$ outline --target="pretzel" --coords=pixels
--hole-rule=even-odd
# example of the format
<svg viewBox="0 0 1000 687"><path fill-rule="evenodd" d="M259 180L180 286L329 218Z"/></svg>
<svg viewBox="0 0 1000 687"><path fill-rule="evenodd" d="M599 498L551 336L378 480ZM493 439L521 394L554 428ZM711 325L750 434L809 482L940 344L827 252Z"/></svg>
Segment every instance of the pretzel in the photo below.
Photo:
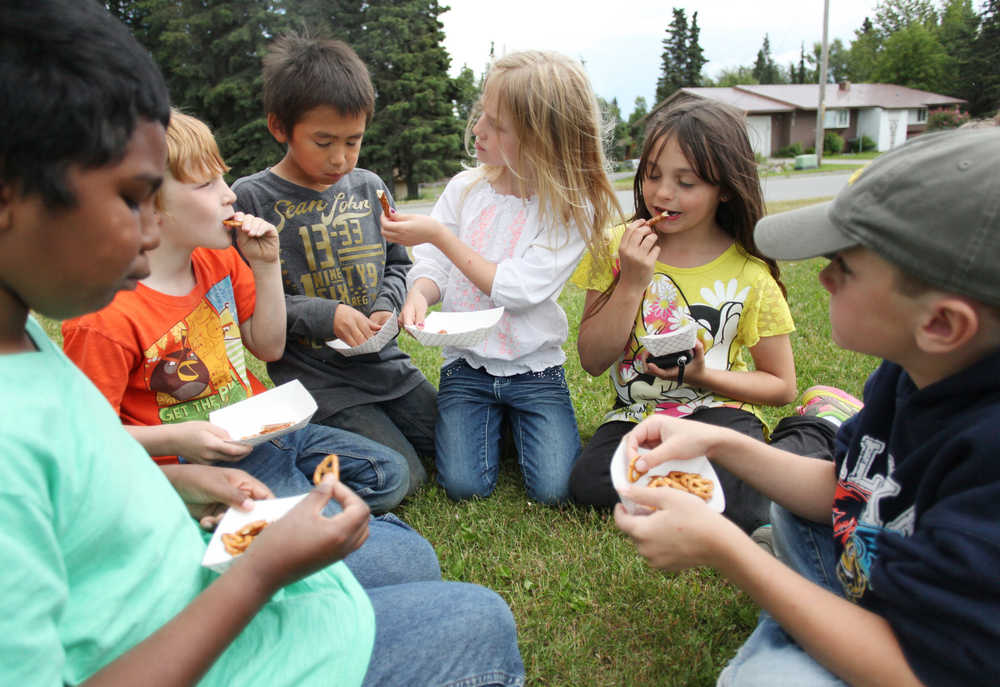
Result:
<svg viewBox="0 0 1000 687"><path fill-rule="evenodd" d="M691 493L707 502L711 499L714 488L712 481L704 478L700 474L680 471L670 471L666 476L652 477L646 486L653 487L666 486Z"/></svg>
<svg viewBox="0 0 1000 687"><path fill-rule="evenodd" d="M257 520L245 525L234 533L225 533L221 535L221 540L226 552L232 556L241 555L249 546L253 540L269 523L265 520Z"/></svg>
<svg viewBox="0 0 1000 687"><path fill-rule="evenodd" d="M627 477L630 482L636 482L640 478L640 474L635 466L640 454L636 454L629 462L627 470Z"/></svg>
<svg viewBox="0 0 1000 687"><path fill-rule="evenodd" d="M385 193L382 189L377 189L376 194L382 206L383 211L386 216L391 216L392 212L388 199Z"/></svg>
<svg viewBox="0 0 1000 687"><path fill-rule="evenodd" d="M226 219L222 221L223 225L230 228L240 228L244 225L241 221L234 219Z"/></svg>
<svg viewBox="0 0 1000 687"><path fill-rule="evenodd" d="M661 221L669 217L669 211L664 211L664 212L651 218L647 220L647 225L652 226Z"/></svg>
<svg viewBox="0 0 1000 687"><path fill-rule="evenodd" d="M313 480L316 485L319 485L325 475L329 473L333 474L334 478L339 480L339 459L337 454L329 454L321 462L314 471Z"/></svg>
<svg viewBox="0 0 1000 687"><path fill-rule="evenodd" d="M263 425L257 433L242 437L242 440L247 440L256 437L280 431L292 426L295 422L289 421L288 422L267 424Z"/></svg>

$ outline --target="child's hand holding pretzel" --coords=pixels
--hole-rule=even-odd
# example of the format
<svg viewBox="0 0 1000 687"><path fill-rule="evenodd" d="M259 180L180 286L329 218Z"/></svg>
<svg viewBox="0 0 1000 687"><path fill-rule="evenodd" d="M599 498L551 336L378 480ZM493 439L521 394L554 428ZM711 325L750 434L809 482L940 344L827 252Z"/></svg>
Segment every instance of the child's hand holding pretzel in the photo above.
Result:
<svg viewBox="0 0 1000 687"><path fill-rule="evenodd" d="M620 276L621 285L638 293L643 292L652 280L656 261L660 253L656 232L642 220L638 220L629 224L624 231L618 250L621 271Z"/></svg>
<svg viewBox="0 0 1000 687"><path fill-rule="evenodd" d="M327 476L307 496L283 517L271 523L259 533L247 551L236 558L231 571L238 568L242 574L248 573L266 589L274 591L342 559L362 545L368 536L369 507L348 488L331 476ZM322 510L332 497L344 507L341 512L330 518L323 515Z"/></svg>
<svg viewBox="0 0 1000 687"><path fill-rule="evenodd" d="M233 222L239 222L239 226L233 228L235 242L241 252L252 266L256 263L277 263L279 258L279 238L276 228L270 223L260 218L241 212L236 212L232 218Z"/></svg>
<svg viewBox="0 0 1000 687"><path fill-rule="evenodd" d="M381 215L382 235L386 240L404 246L413 246L424 243L429 243L437 245L437 239L449 230L442 223L432 217L424 215L404 215L394 212L391 217L385 215Z"/></svg>

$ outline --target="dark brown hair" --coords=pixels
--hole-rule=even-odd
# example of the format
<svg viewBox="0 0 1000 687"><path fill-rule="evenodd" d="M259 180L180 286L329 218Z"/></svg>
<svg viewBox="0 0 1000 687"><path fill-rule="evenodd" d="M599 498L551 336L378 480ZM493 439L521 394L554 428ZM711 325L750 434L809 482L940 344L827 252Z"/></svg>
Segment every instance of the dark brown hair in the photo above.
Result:
<svg viewBox="0 0 1000 687"><path fill-rule="evenodd" d="M343 115L364 114L367 122L371 119L374 110L375 96L368 69L352 48L342 41L331 39L320 39L289 33L276 40L263 60L263 103L266 112L275 116L286 134L291 135L292 129L305 113L314 108L325 105L331 106Z"/></svg>
<svg viewBox="0 0 1000 687"><path fill-rule="evenodd" d="M764 216L764 206L755 157L748 138L744 116L741 111L720 102L701 98L688 98L664 101L647 116L644 142L634 181L635 213L631 220L651 218L641 190L652 160L668 140L675 140L697 176L706 182L719 188L720 198L715 217L720 228L742 247L744 251L765 264L784 295L787 293L776 261L763 255L755 245L753 234L756 223ZM617 276L584 315L584 319L596 313L610 297L619 280Z"/></svg>

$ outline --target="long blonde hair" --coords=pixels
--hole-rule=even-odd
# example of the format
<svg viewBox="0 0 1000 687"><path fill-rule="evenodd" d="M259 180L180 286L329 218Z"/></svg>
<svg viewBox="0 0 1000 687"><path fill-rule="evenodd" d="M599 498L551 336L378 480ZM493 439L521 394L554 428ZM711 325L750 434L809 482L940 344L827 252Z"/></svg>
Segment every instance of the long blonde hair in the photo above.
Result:
<svg viewBox="0 0 1000 687"><path fill-rule="evenodd" d="M620 223L623 214L607 172L601 110L581 63L556 52L529 50L511 53L495 61L485 79L483 91L496 94L499 120L516 135L519 142L518 159L509 162L520 197L538 196L541 222L564 226L574 225L593 254L606 254L606 229L613 223ZM482 113L481 103L472 112L466 130L466 149L472 150L472 128ZM484 166L479 167L487 180L494 181L504 172L504 167Z"/></svg>

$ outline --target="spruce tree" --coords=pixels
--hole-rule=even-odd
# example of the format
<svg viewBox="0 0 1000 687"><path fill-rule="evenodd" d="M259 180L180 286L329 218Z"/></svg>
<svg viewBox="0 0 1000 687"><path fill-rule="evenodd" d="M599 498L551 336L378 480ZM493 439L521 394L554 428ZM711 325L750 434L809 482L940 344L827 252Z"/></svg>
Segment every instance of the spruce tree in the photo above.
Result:
<svg viewBox="0 0 1000 687"><path fill-rule="evenodd" d="M368 65L376 91L376 111L365 138L359 164L376 172L389 184L398 178L406 183L406 198L418 198L420 182L441 179L452 175L460 168L464 122L459 120L457 109L467 98L461 83L449 77L450 57L443 46L444 32L439 17L443 10L436 0L372 0L364 5L364 29L356 43L356 49Z"/></svg>
<svg viewBox="0 0 1000 687"><path fill-rule="evenodd" d="M673 20L666 30L667 38L663 39L663 51L661 57L661 73L657 83L656 94L657 102L661 102L686 84L687 76L688 42L688 27L684 8L673 8Z"/></svg>
<svg viewBox="0 0 1000 687"><path fill-rule="evenodd" d="M702 78L701 73L704 65L707 61L700 45L700 30L697 21L699 12L695 11L692 16L687 38L685 73L685 86L691 86L695 87L701 85Z"/></svg>

